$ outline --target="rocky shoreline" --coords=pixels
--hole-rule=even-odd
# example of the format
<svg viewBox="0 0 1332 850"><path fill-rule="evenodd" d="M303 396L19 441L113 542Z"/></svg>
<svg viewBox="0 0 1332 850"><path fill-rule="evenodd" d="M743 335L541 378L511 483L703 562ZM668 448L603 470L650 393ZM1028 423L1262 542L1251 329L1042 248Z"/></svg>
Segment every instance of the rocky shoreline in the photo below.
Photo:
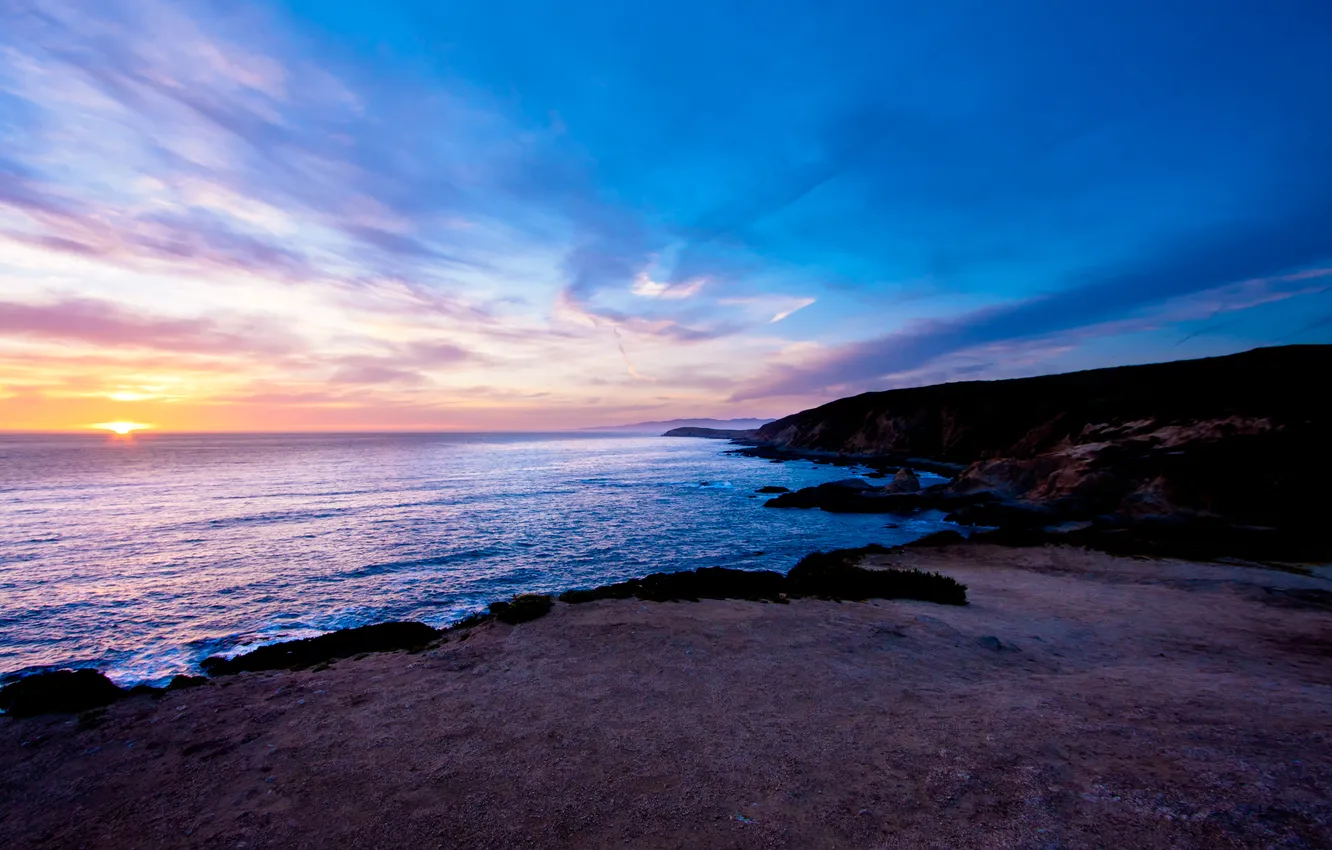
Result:
<svg viewBox="0 0 1332 850"><path fill-rule="evenodd" d="M49 713L77 713L104 707L130 696L160 696L172 691L203 685L210 678L248 672L318 668L335 660L382 652L419 652L452 639L466 640L472 628L492 621L514 626L540 618L551 612L556 598L538 594L525 594L489 604L487 612L474 614L442 630L414 621L396 621L346 628L315 637L272 643L233 657L211 656L200 663L205 676L178 675L162 688L140 685L123 689L97 670L60 668L26 675L0 687L0 710L17 718ZM786 574L715 567L671 573L660 573L601 587L566 591L558 596L559 603L578 604L604 599L635 599L654 602L697 602L702 599L759 601L788 604L792 599L815 598L828 600L909 599L965 606L967 588L947 576L915 570L865 569L858 564L865 556L900 551L872 545L864 548L811 553Z"/></svg>
<svg viewBox="0 0 1332 850"><path fill-rule="evenodd" d="M1063 543L1118 553L1205 559L1228 558L1275 562L1325 562L1332 559L1332 538L1319 532L1326 497L1322 483L1332 474L1332 455L1325 447L1332 414L1303 377L1332 370L1332 346L1287 346L1216 358L1001 381L961 383L875 393L840 400L769 423L755 433L736 434L737 454L779 462L801 460L870 469L865 478L881 478L912 470L937 472L951 480L924 488L851 479L780 495L765 504L775 508L816 508L833 512L908 515L924 510L942 510L950 521L975 529L991 542L1015 545Z"/></svg>

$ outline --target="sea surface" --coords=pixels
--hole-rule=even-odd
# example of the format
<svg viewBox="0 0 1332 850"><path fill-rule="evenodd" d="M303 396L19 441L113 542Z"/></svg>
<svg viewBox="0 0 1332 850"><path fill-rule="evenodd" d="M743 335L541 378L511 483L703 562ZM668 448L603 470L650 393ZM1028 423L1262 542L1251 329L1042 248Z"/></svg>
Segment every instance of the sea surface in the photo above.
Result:
<svg viewBox="0 0 1332 850"><path fill-rule="evenodd" d="M173 674L195 671L201 658L350 626L403 618L443 625L515 593L588 587L654 572L715 566L786 571L808 551L877 543L892 546L947 526L936 512L910 519L765 508L755 489L768 484L797 488L846 477L849 470L801 461L780 463L729 455L724 441L597 434L186 435L147 433L124 438L96 435L0 435L0 674L69 664L104 669L120 684L160 683Z"/></svg>

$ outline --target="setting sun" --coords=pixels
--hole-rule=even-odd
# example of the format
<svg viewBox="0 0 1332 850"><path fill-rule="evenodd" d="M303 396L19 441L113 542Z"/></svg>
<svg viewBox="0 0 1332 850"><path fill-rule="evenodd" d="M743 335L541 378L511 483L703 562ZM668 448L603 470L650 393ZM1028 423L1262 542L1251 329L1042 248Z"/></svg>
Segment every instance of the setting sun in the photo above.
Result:
<svg viewBox="0 0 1332 850"><path fill-rule="evenodd" d="M127 435L134 431L150 428L151 426L146 424L126 421L116 421L96 424L89 426L93 428L110 431L118 435Z"/></svg>

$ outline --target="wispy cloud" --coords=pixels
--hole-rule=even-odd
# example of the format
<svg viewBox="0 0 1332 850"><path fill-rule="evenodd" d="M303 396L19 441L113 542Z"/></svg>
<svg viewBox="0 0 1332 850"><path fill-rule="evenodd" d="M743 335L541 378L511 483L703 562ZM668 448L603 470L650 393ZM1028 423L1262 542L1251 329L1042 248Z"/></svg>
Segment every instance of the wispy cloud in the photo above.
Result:
<svg viewBox="0 0 1332 850"><path fill-rule="evenodd" d="M181 318L131 312L112 302L86 298L70 297L55 302L34 304L0 300L0 337L7 336L88 344L107 350L134 350L143 349L190 353L229 354L244 352L269 355L290 353L301 348L299 338L266 319L242 316L219 318Z"/></svg>
<svg viewBox="0 0 1332 850"><path fill-rule="evenodd" d="M636 295L647 298L671 300L680 300L690 298L698 294L706 283L705 279L699 278L686 283L672 284L653 280L646 271L636 273L631 291Z"/></svg>
<svg viewBox="0 0 1332 850"><path fill-rule="evenodd" d="M1235 223L1229 228L1209 231L1166 247L1157 257L1140 260L1133 268L1089 276L1089 280L1046 296L971 312L960 317L918 322L893 334L831 350L799 366L780 366L732 396L737 400L826 392L830 387L857 386L919 368L943 356L988 344L1039 338L1122 319L1167 301L1247 280L1287 275L1276 280L1279 285L1306 286L1300 271L1332 258L1332 179L1311 173L1310 177L1324 177L1311 184L1312 191L1280 214Z"/></svg>

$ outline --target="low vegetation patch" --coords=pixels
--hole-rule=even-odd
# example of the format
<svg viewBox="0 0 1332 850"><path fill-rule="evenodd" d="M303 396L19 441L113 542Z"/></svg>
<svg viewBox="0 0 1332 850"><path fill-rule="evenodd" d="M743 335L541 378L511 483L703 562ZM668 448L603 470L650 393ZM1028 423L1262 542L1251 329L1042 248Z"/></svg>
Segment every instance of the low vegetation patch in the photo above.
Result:
<svg viewBox="0 0 1332 850"><path fill-rule="evenodd" d="M200 666L211 676L253 671L303 668L333 659L349 657L364 653L412 649L429 643L438 637L438 631L420 622L390 622L340 630L324 635L265 646L231 659L215 656L205 659Z"/></svg>
<svg viewBox="0 0 1332 850"><path fill-rule="evenodd" d="M917 570L872 570L859 567L856 562L866 554L889 554L895 550L871 544L862 548L813 553L800 561L787 576L771 571L753 571L719 568L657 574L591 589L572 590L560 595L559 601L576 604L603 599L636 598L649 601L697 601L701 599L735 599L783 602L799 597L856 600L875 598L919 600L961 605L966 605L966 587L948 576Z"/></svg>
<svg viewBox="0 0 1332 850"><path fill-rule="evenodd" d="M536 594L524 594L515 597L510 601L492 603L489 607L490 614L499 621L507 624L514 625L538 619L548 613L554 605L551 596Z"/></svg>
<svg viewBox="0 0 1332 850"><path fill-rule="evenodd" d="M858 566L859 559L867 554L883 554L891 551L880 545L860 548L811 553L802 559L790 572L786 578L789 596L832 599L863 600L872 598L921 600L944 604L967 605L966 586L947 576L922 570L868 569Z"/></svg>
<svg viewBox="0 0 1332 850"><path fill-rule="evenodd" d="M642 578L586 590L572 590L560 595L560 601L575 604L602 599L637 598L650 601L698 601L702 599L729 599L782 601L785 590L785 579L780 573L769 571L753 571L714 567L671 573L657 573Z"/></svg>
<svg viewBox="0 0 1332 850"><path fill-rule="evenodd" d="M0 709L15 717L24 717L47 713L75 713L106 706L124 697L127 693L98 671L88 669L51 671L30 675L10 683L0 690Z"/></svg>

